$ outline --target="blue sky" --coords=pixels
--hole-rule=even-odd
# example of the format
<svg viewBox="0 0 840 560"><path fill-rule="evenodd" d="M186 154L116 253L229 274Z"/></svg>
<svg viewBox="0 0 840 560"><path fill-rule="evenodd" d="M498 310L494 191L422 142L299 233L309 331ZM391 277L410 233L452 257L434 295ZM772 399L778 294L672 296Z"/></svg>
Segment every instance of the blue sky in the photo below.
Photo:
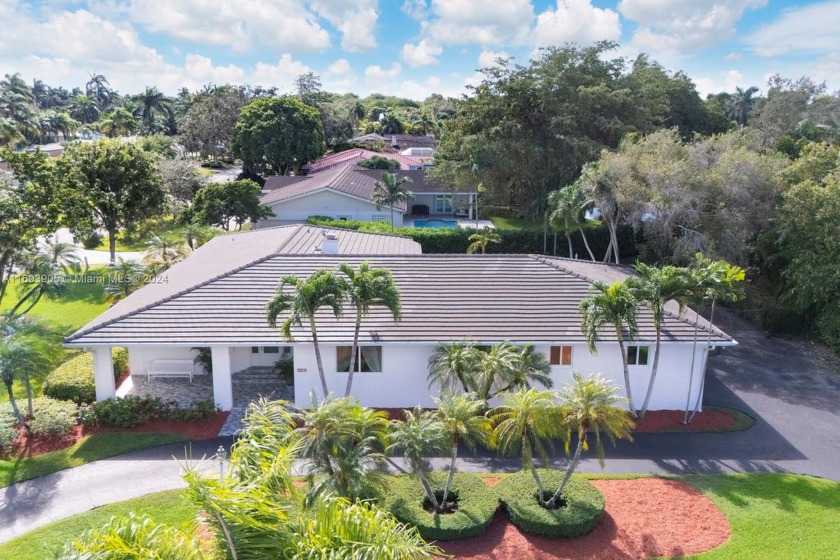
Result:
<svg viewBox="0 0 840 560"><path fill-rule="evenodd" d="M572 41L582 44L604 39L618 41L617 55L633 58L643 51L672 70L683 70L694 80L702 94L754 85L762 87L774 72L793 78L805 75L826 83L831 91L840 89L840 0L817 2L782 0L312 0L0 0L0 74L19 71L29 80L37 76L51 85L82 86L91 72L106 74L113 88L131 93L151 84L172 95L181 85L193 89L210 82L259 84L290 92L293 77L310 70L321 76L326 90L364 94L379 92L421 99L433 92L456 96L480 79L475 69L492 64L497 56L511 56L524 63L541 47Z"/></svg>

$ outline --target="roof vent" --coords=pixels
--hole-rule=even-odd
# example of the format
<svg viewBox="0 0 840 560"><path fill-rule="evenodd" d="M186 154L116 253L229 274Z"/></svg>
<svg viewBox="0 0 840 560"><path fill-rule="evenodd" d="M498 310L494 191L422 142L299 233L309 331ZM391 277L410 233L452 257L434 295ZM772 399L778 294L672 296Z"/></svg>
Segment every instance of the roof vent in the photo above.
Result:
<svg viewBox="0 0 840 560"><path fill-rule="evenodd" d="M339 253L339 242L335 233L329 232L323 237L321 245L321 253L324 254L334 255Z"/></svg>

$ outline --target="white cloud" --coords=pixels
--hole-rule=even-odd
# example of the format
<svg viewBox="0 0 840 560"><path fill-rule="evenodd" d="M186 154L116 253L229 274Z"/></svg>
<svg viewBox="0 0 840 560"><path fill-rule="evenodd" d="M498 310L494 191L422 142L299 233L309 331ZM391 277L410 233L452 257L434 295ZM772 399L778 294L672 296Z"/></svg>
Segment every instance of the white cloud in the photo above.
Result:
<svg viewBox="0 0 840 560"><path fill-rule="evenodd" d="M253 77L258 85L269 87L274 86L278 87L281 93L291 91L294 86L294 80L300 75L312 71L310 67L299 61L294 60L290 54L284 53L276 64L268 64L261 62L257 62L253 71Z"/></svg>
<svg viewBox="0 0 840 560"><path fill-rule="evenodd" d="M368 66L364 72L365 78L370 82L375 84L383 81L392 80L400 75L402 71L402 68L400 64L395 62L389 69L383 69L381 66L377 65Z"/></svg>
<svg viewBox="0 0 840 560"><path fill-rule="evenodd" d="M307 9L300 0L216 0L210 8L205 0L132 0L128 10L129 17L151 31L163 33L175 38L199 44L226 46L236 51L248 51L254 44L292 53L318 51L328 48L330 44L329 34L320 26L315 15Z"/></svg>
<svg viewBox="0 0 840 560"><path fill-rule="evenodd" d="M736 61L740 60L743 56L742 53L738 52L729 52L724 58L725 61Z"/></svg>
<svg viewBox="0 0 840 560"><path fill-rule="evenodd" d="M498 58L509 58L509 54L503 51L496 52L487 50L483 50L478 57L478 68L490 68L498 66Z"/></svg>
<svg viewBox="0 0 840 560"><path fill-rule="evenodd" d="M419 21L424 19L427 15L428 7L426 0L404 0L401 10L412 18Z"/></svg>
<svg viewBox="0 0 840 560"><path fill-rule="evenodd" d="M351 73L352 69L347 59L341 58L336 60L332 63L326 68L326 73L330 75L343 75Z"/></svg>
<svg viewBox="0 0 840 560"><path fill-rule="evenodd" d="M409 43L405 44L402 49L401 56L402 60L406 62L410 67L415 68L434 64L438 61L436 57L442 53L443 49L439 46L432 44L428 39L423 39L416 45Z"/></svg>
<svg viewBox="0 0 840 560"><path fill-rule="evenodd" d="M437 45L466 44L494 45L509 42L519 43L525 41L534 17L533 7L530 0L432 0L431 12L435 16L421 22L423 33Z"/></svg>
<svg viewBox="0 0 840 560"><path fill-rule="evenodd" d="M725 72L713 79L706 76L701 77L694 80L696 86L699 94L704 97L710 94L714 94L722 92L730 92L734 91L736 87L745 87L745 82L744 75L738 71L733 69Z"/></svg>
<svg viewBox="0 0 840 560"><path fill-rule="evenodd" d="M731 39L736 33L736 24L747 9L755 9L765 5L768 0L689 0L677 2L669 0L621 0L618 5L618 9L625 18L636 21L639 25L632 39L633 46L639 50L657 53L661 51L688 53L713 46Z"/></svg>
<svg viewBox="0 0 840 560"><path fill-rule="evenodd" d="M558 45L567 42L574 42L586 44L601 40L618 40L621 35L621 27L618 13L610 9L602 9L593 6L589 0L557 0L556 11L549 8L538 16L533 38L533 42L539 47Z"/></svg>
<svg viewBox="0 0 840 560"><path fill-rule="evenodd" d="M825 2L790 9L783 12L779 18L773 22L762 26L745 38L745 42L760 56L770 57L793 52L811 53L820 51L824 52L837 49L840 44L837 23L840 19L840 2Z"/></svg>
<svg viewBox="0 0 840 560"><path fill-rule="evenodd" d="M360 52L370 50L377 46L375 34L376 23L378 18L377 5L377 0L319 0L313 3L313 9L318 15L326 20L342 33L341 45L344 50L350 52Z"/></svg>

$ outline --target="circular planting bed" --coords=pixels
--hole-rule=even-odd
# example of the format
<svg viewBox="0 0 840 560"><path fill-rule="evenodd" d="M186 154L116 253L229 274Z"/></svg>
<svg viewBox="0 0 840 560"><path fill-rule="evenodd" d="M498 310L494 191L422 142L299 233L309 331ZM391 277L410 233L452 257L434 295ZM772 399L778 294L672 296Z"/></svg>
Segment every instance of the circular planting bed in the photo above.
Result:
<svg viewBox="0 0 840 560"><path fill-rule="evenodd" d="M384 507L402 522L415 526L426 540L442 541L467 538L483 533L490 524L498 507L498 501L492 488L483 482L478 475L466 473L455 473L447 503L451 511L447 513L433 513L421 483L416 477L403 476L394 478L388 489L388 495L384 501ZM447 473L432 473L428 477L437 498L441 499Z"/></svg>
<svg viewBox="0 0 840 560"><path fill-rule="evenodd" d="M541 506L538 500L538 489L535 481L530 472L521 471L505 478L494 488L512 523L525 532L537 535L571 538L586 534L596 527L601 519L605 505L603 494L587 480L573 475L555 508L549 509ZM553 494L559 486L565 474L565 472L551 469L537 469L547 493Z"/></svg>

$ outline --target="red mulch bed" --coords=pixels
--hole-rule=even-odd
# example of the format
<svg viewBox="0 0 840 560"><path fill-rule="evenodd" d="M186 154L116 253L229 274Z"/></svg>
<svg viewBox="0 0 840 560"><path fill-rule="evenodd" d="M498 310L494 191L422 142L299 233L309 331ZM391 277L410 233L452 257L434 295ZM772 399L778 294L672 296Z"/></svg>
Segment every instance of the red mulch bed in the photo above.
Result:
<svg viewBox="0 0 840 560"><path fill-rule="evenodd" d="M606 507L602 521L590 534L574 539L550 538L523 534L509 521L505 513L500 509L487 531L479 536L459 541L440 543L445 552L460 559L479 560L492 560L514 558L521 560L573 559L578 560L623 560L656 557L679 557L708 551L724 543L729 537L730 527L724 515L708 500L693 488L680 482L656 478L641 478L628 480L593 480L592 483L605 495Z"/></svg>
<svg viewBox="0 0 840 560"><path fill-rule="evenodd" d="M71 430L60 436L51 438L37 437L30 437L23 428L18 428L19 436L12 444L9 450L0 452L0 457L29 457L70 447L86 436L99 432L142 433L146 432L169 433L178 433L191 440L209 439L217 436L230 412L218 412L210 419L204 422L170 422L159 420L152 421L142 425L130 428L103 427L87 428L78 424Z"/></svg>
<svg viewBox="0 0 840 560"><path fill-rule="evenodd" d="M732 415L720 410L711 409L696 413L689 425L683 425L684 411L672 410L660 410L647 412L644 419L636 420L635 432L659 432L682 431L718 431L732 428L737 422Z"/></svg>

